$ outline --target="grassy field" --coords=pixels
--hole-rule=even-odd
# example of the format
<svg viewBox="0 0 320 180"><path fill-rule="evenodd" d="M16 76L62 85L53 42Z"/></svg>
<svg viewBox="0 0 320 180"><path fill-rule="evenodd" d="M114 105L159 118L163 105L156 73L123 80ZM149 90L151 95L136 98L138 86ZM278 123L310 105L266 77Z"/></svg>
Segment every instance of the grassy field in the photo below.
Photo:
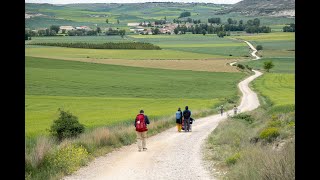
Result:
<svg viewBox="0 0 320 180"><path fill-rule="evenodd" d="M175 111L177 107L183 107L188 104L193 110L197 110L211 108L221 102L224 98L235 98L237 95L236 83L246 75L242 73L218 73L187 71L166 70L98 64L47 59L30 57L26 57L26 130L27 136L34 136L38 134L45 133L45 131L56 117L58 108L61 107L72 110L86 126L91 127L102 125L107 125L130 120L136 113L139 109L144 108L151 117L171 115Z"/></svg>
<svg viewBox="0 0 320 180"><path fill-rule="evenodd" d="M239 64L247 65L255 69L259 69L262 70L265 61L272 61L275 66L270 70L270 72L275 73L295 73L295 58L263 58L257 61L252 61L242 62Z"/></svg>
<svg viewBox="0 0 320 180"><path fill-rule="evenodd" d="M30 41L26 41L26 44L33 43L57 43L55 42L64 43L72 43L81 42L92 43L96 44L98 43L115 42L124 42L131 41L126 39L119 37L121 36L44 36L42 37L32 37L32 40Z"/></svg>
<svg viewBox="0 0 320 180"><path fill-rule="evenodd" d="M26 48L25 53L26 56L40 57L53 58L61 57L72 58L93 58L116 59L231 59L236 57L230 56L218 55L187 52L172 50L165 49L161 50L111 50L91 49L69 48L64 48L58 47L54 48L50 47L49 48L45 47L41 48L36 46L38 48Z"/></svg>
<svg viewBox="0 0 320 180"><path fill-rule="evenodd" d="M133 60L135 61L128 59L129 60L121 59L104 59L82 58L72 58L60 57L56 57L56 59L63 60L71 61L86 62L104 64L122 65L124 66L141 67L161 69L182 70L202 71L215 72L239 72L239 70L234 66L229 66L231 65L227 64L235 61L231 59L229 60L218 59L212 60Z"/></svg>
<svg viewBox="0 0 320 180"><path fill-rule="evenodd" d="M254 88L261 93L261 95L268 97L270 99L274 106L281 105L286 105L295 104L295 75L293 74L267 73L269 74L264 74L263 76L258 78L253 84L254 84Z"/></svg>
<svg viewBox="0 0 320 180"><path fill-rule="evenodd" d="M274 57L272 58L281 57L290 57L294 58L295 56L295 33L285 32L276 32L272 33L264 33L249 35L231 36L233 38L241 39L246 40L253 44L253 46L261 45L263 46L263 50L259 51L259 55L261 55L264 57Z"/></svg>
<svg viewBox="0 0 320 180"><path fill-rule="evenodd" d="M149 38L139 39L139 41L148 42L155 44L165 49L174 50L185 52L191 52L205 54L217 55L226 56L231 56L237 58L246 56L249 52L247 46L244 42L226 38L220 38L215 35L210 34L204 35L200 34L196 35L192 34L187 34L183 35L177 35L174 39L169 36L164 36L168 38L155 39L157 38ZM130 36L132 37L139 38L139 36Z"/></svg>
<svg viewBox="0 0 320 180"><path fill-rule="evenodd" d="M201 58L208 54L209 58L213 56L215 57L234 58L241 58L248 55L249 51L247 46L244 42L237 40L226 38L220 38L215 35L210 34L205 36L201 35L185 34L187 35L129 35L124 38L117 36L97 36L75 37L70 37L66 36L62 37L34 37L31 41L27 41L26 44L35 43L42 43L49 42L47 43L60 42L81 42L94 43L117 42L130 42L134 41L151 43L160 46L166 53L168 49L169 50L174 52L178 51L180 52L175 55L172 54L171 58L179 58L179 60L182 56L189 57L194 57L197 55L187 54L190 53L202 54ZM38 47L40 46L27 45L26 48ZM156 56L163 56L161 51L161 54L157 53ZM138 54L144 54L149 55L141 52ZM117 53L112 52L112 55ZM187 53L186 56L182 54ZM129 55L131 58L132 54ZM116 55L113 57L117 57Z"/></svg>
<svg viewBox="0 0 320 180"><path fill-rule="evenodd" d="M157 98L123 98L101 97L87 97L65 96L52 96L30 95L26 95L26 108L25 106L26 114L26 133L27 137L34 137L40 134L45 134L49 133L45 129L49 128L53 121L58 118L58 108L62 108L69 111L78 117L80 123L85 124L86 128L92 128L102 126L110 126L122 123L132 123L136 114L138 113L140 109L144 109L147 115L151 118L173 115L177 108L187 105L194 111L205 109L209 109L216 105L220 102L218 98L210 99L206 100L202 99L167 98L155 99Z"/></svg>

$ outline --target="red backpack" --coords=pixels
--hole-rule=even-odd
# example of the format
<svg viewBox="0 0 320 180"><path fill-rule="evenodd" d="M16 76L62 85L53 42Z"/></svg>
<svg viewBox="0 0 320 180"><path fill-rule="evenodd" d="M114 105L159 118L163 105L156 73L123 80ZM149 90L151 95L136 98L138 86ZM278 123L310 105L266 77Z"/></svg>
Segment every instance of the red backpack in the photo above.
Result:
<svg viewBox="0 0 320 180"><path fill-rule="evenodd" d="M148 130L146 126L145 118L143 114L138 114L136 118L136 131L141 132L147 131Z"/></svg>

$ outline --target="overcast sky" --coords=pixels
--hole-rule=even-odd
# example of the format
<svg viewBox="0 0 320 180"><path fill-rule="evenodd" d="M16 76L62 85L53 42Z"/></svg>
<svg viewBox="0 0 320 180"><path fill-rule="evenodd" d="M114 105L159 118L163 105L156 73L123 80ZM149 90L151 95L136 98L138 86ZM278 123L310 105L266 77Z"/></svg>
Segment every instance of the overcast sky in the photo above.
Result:
<svg viewBox="0 0 320 180"><path fill-rule="evenodd" d="M26 3L42 3L59 4L63 4L82 3L132 3L151 2L189 2L187 3L196 2L214 3L216 4L233 4L238 2L242 0L25 0Z"/></svg>

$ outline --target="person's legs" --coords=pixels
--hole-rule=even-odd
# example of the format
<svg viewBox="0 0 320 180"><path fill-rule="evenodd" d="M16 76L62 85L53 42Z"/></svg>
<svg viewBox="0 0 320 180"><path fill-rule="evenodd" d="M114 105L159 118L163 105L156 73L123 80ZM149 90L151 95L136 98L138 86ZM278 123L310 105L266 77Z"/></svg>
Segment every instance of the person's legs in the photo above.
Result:
<svg viewBox="0 0 320 180"><path fill-rule="evenodd" d="M147 150L146 145L147 131L143 131L145 132L142 132L142 144L143 150Z"/></svg>
<svg viewBox="0 0 320 180"><path fill-rule="evenodd" d="M189 117L188 119L185 119L184 123L184 127L185 131L189 131L190 121Z"/></svg>
<svg viewBox="0 0 320 180"><path fill-rule="evenodd" d="M187 122L188 130L189 132L190 128L190 117Z"/></svg>
<svg viewBox="0 0 320 180"><path fill-rule="evenodd" d="M141 151L142 147L142 132L140 132L136 131L137 136L137 140L138 150Z"/></svg>
<svg viewBox="0 0 320 180"><path fill-rule="evenodd" d="M182 126L182 124L178 123L178 132L181 132Z"/></svg>
<svg viewBox="0 0 320 180"><path fill-rule="evenodd" d="M183 122L184 126L184 130L186 133L187 129L187 123L189 120L188 119L184 119L184 124Z"/></svg>

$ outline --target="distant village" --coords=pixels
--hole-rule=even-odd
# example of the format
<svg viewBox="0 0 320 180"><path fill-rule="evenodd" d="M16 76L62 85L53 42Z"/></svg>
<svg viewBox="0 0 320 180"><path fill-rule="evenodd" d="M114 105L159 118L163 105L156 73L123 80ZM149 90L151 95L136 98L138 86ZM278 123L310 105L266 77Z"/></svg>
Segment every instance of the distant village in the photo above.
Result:
<svg viewBox="0 0 320 180"><path fill-rule="evenodd" d="M156 29L157 28L159 30L157 34L174 34L174 29L178 27L178 23L171 23L167 22L164 24L155 24L155 22L148 23L144 22L139 22L141 23L132 22L134 23L127 23L127 26L130 28L128 33L141 34L145 35L149 35L153 34L152 29ZM93 31L97 29L93 29L87 26L80 26L76 27L72 26L59 26L59 31L55 33L60 34L66 34L70 31L80 30L89 31ZM31 30L28 28L25 29L37 33L40 31L45 31L49 29L50 28L40 28L33 30ZM112 27L114 28L110 27L109 28L105 28L100 30L101 32L103 31L105 32L118 29L119 28ZM188 23L184 25L188 26L186 27L190 27L193 23Z"/></svg>

